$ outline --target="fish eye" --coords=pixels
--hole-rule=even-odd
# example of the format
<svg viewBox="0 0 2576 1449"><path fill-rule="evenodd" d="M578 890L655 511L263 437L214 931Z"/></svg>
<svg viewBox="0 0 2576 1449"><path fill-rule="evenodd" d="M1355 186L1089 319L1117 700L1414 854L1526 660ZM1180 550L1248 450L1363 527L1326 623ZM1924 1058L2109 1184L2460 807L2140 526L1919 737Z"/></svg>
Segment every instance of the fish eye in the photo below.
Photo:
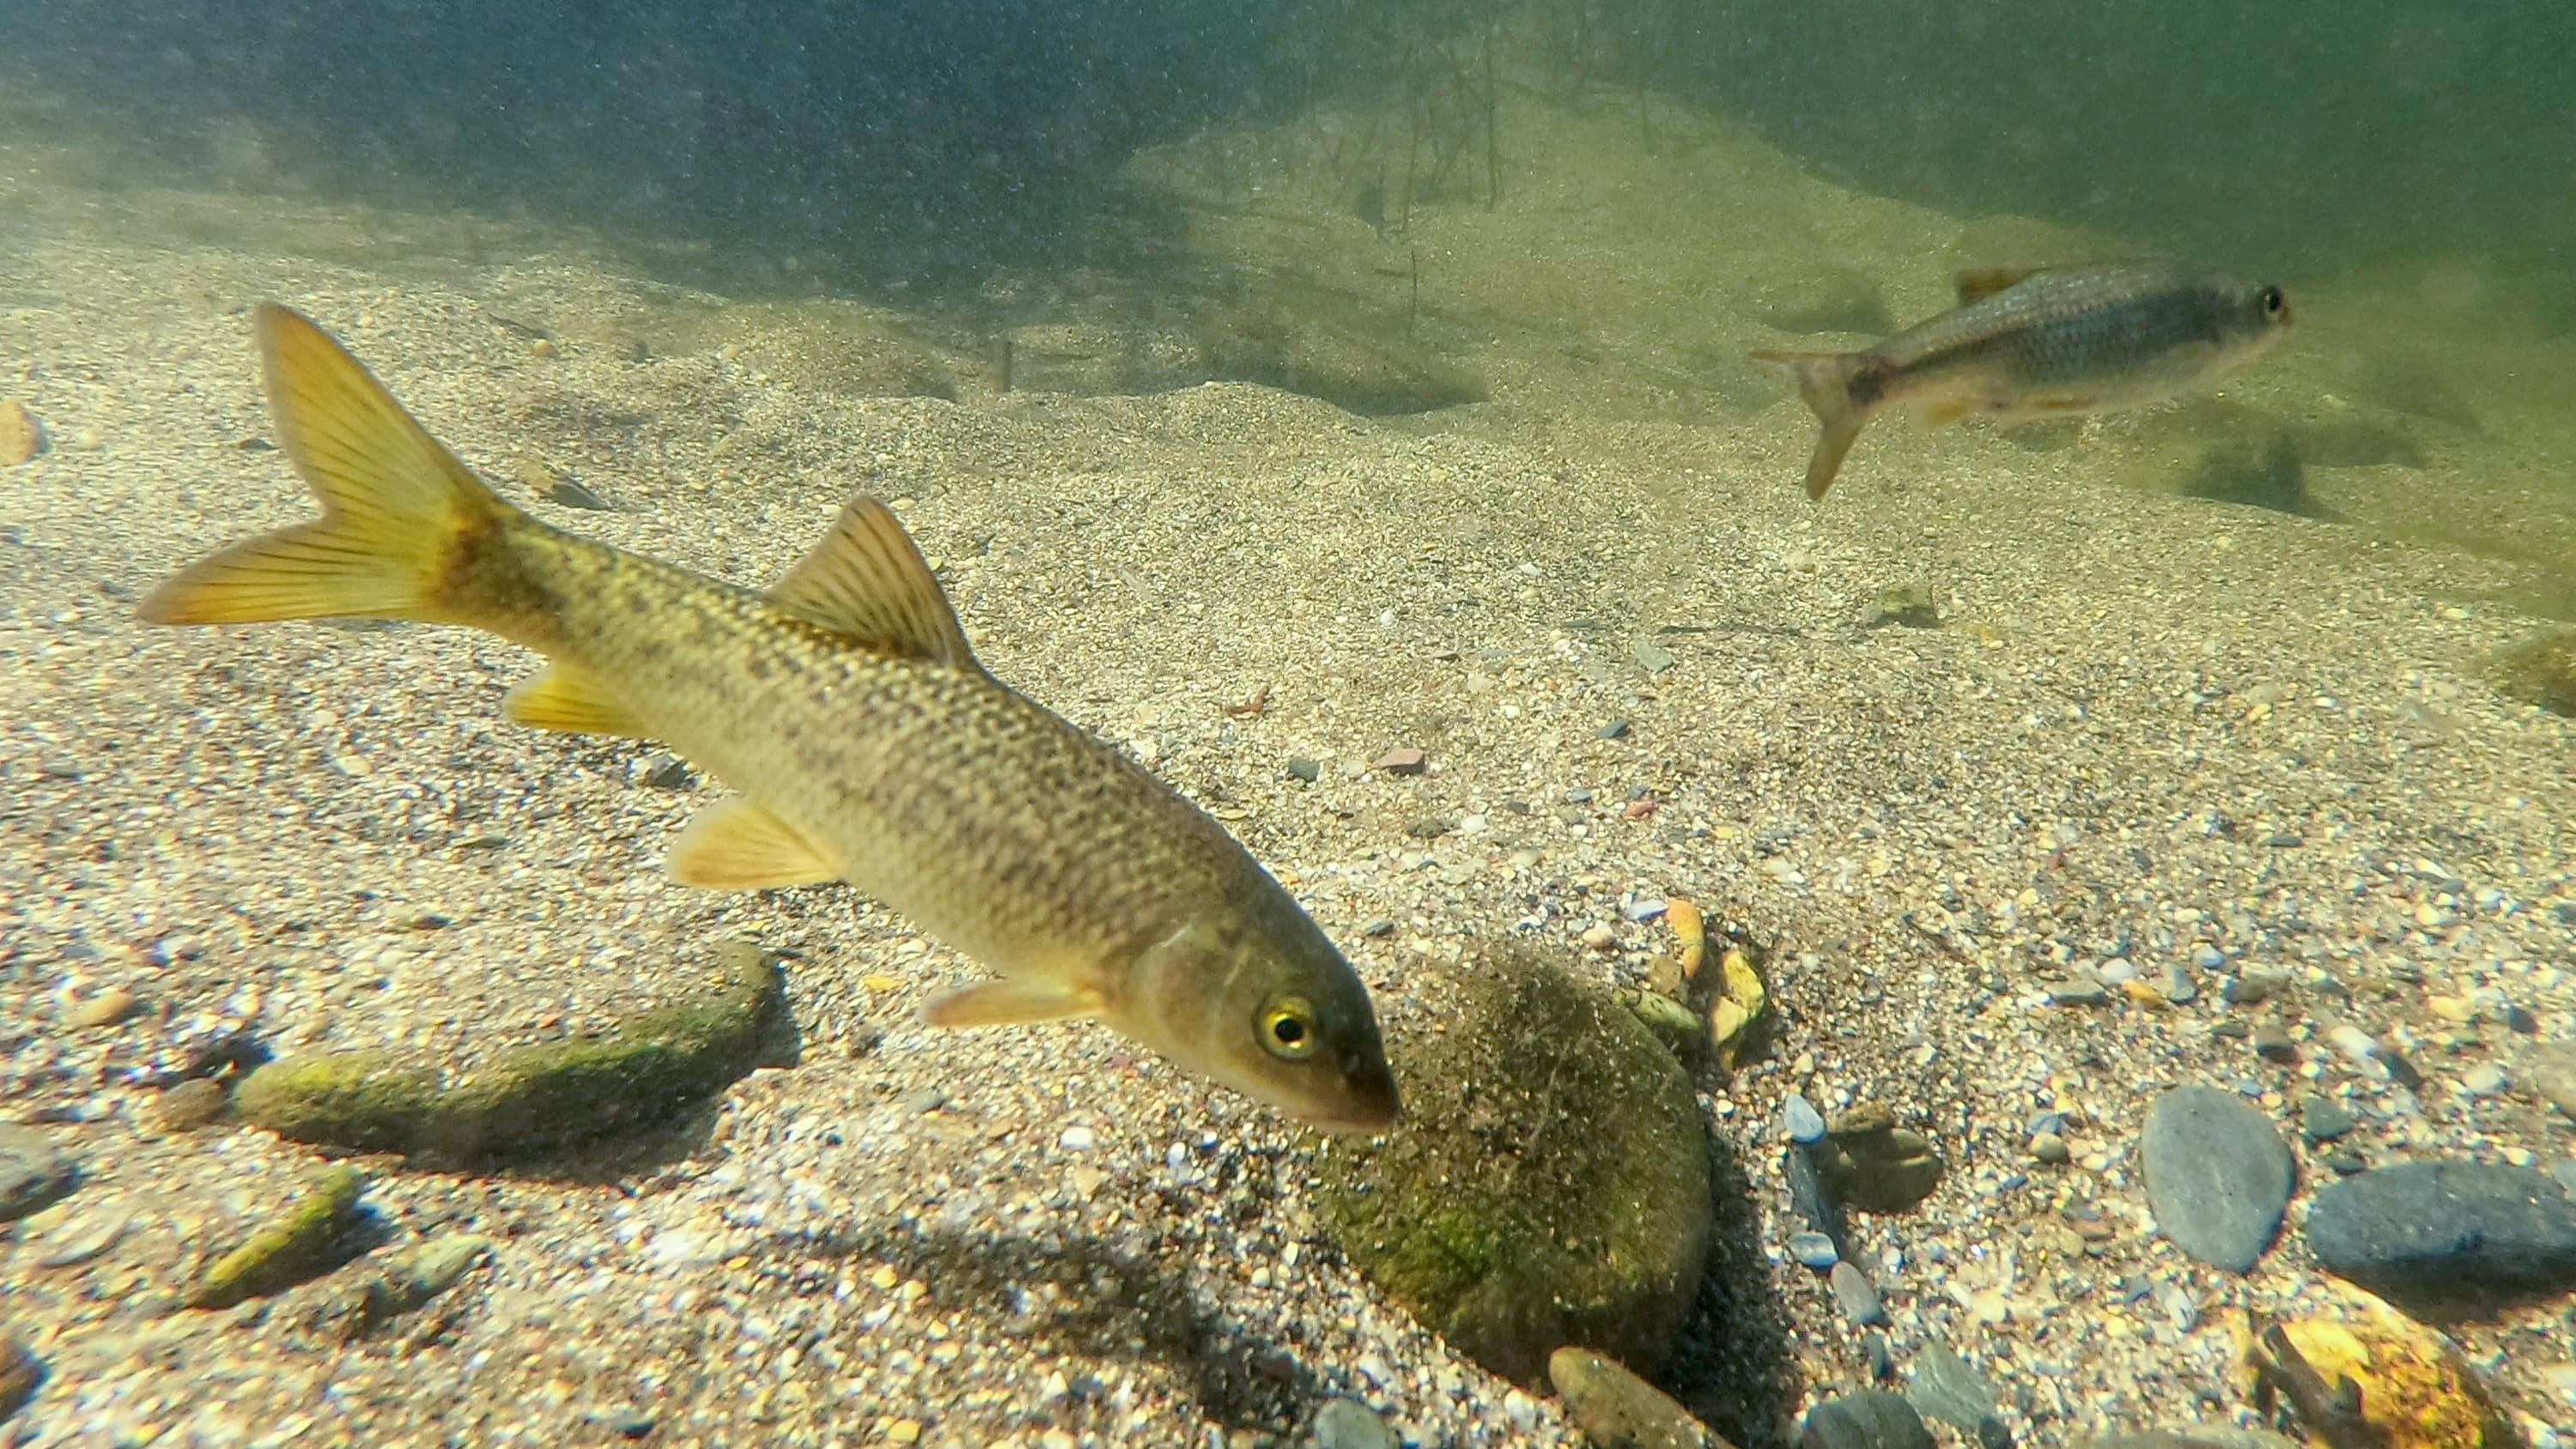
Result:
<svg viewBox="0 0 2576 1449"><path fill-rule="evenodd" d="M2279 287L2266 285L2258 294L2259 303L2263 315L2268 319L2276 319L2286 316L2288 309L2285 295Z"/></svg>
<svg viewBox="0 0 2576 1449"><path fill-rule="evenodd" d="M1302 997L1288 996L1274 999L1263 1006L1258 1019L1258 1033L1262 1044L1272 1055L1288 1060L1304 1060L1316 1050L1317 1038L1311 1005Z"/></svg>

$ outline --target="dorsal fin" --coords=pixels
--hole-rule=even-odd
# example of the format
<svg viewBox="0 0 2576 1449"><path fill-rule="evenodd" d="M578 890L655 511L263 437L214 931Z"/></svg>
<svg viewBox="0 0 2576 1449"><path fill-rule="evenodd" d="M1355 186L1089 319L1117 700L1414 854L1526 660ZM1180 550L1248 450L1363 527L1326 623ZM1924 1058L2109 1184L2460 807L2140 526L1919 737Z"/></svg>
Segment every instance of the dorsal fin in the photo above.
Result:
<svg viewBox="0 0 2576 1449"><path fill-rule="evenodd" d="M2025 280L2041 269L2036 267L1965 269L1956 274L1957 301L1960 306L1972 305Z"/></svg>
<svg viewBox="0 0 2576 1449"><path fill-rule="evenodd" d="M931 570L893 513L880 501L862 495L846 507L827 536L777 584L770 594L775 605L812 623L891 653L965 669L979 668L954 612Z"/></svg>

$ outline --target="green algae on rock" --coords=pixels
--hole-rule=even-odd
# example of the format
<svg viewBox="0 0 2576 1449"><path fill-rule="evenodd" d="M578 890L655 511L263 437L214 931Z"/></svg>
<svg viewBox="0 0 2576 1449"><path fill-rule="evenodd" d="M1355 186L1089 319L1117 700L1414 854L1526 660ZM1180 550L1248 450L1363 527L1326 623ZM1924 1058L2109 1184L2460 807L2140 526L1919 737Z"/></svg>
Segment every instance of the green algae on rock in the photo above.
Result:
<svg viewBox="0 0 2576 1449"><path fill-rule="evenodd" d="M455 1083L437 1066L370 1050L330 1053L280 1060L253 1072L236 1091L236 1107L246 1120L296 1140L360 1150L416 1153L454 1161L526 1157L657 1125L686 1105L715 1094L758 1064L762 1045L785 1016L784 990L775 960L745 941L724 947L724 982L704 998L643 1014L604 1034L520 1048Z"/></svg>
<svg viewBox="0 0 2576 1449"><path fill-rule="evenodd" d="M215 1261L182 1295L183 1305L194 1308L227 1308L250 1298L271 1295L328 1269L334 1249L367 1181L363 1172L352 1165L337 1168L274 1219L262 1226L247 1242Z"/></svg>
<svg viewBox="0 0 2576 1449"><path fill-rule="evenodd" d="M1858 1105L1832 1123L1828 1138L1809 1150L1826 1185L1839 1202L1873 1213L1901 1213L1917 1205L1939 1185L1946 1165L1937 1148L1923 1134L1896 1125L1893 1113L1879 1103Z"/></svg>
<svg viewBox="0 0 2576 1449"><path fill-rule="evenodd" d="M1649 1369L1661 1361L1687 1316L1706 1263L1713 1211L1707 1134L1689 1079L1673 1055L1624 1007L1521 946L1485 944L1452 966L1430 966L1417 998L1443 1004L1437 1023L1418 1019L1394 1038L1407 1120L1391 1137L1329 1140L1322 1150L1320 1200L1326 1220L1349 1258L1394 1300L1486 1368L1528 1386L1540 1386L1550 1353L1572 1342Z"/></svg>
<svg viewBox="0 0 2576 1449"><path fill-rule="evenodd" d="M1583 1347L1569 1345L1556 1349L1548 1361L1549 1377L1568 1413L1597 1449L1710 1449L1725 1442L1698 1422L1682 1405L1615 1360Z"/></svg>
<svg viewBox="0 0 2576 1449"><path fill-rule="evenodd" d="M421 1307L456 1284L494 1246L491 1238L471 1233L446 1233L423 1241L387 1260L379 1273L359 1287L342 1312L341 1325L344 1337L355 1340L373 1333L397 1317Z"/></svg>

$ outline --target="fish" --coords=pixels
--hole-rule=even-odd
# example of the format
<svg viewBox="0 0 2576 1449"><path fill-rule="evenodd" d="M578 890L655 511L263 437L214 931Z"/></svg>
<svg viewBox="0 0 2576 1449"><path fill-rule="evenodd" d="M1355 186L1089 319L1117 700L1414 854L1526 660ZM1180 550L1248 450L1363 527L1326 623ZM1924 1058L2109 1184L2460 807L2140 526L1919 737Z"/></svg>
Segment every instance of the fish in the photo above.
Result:
<svg viewBox="0 0 2576 1449"><path fill-rule="evenodd" d="M1934 428L1975 413L2001 423L2129 409L2162 401L2199 387L2259 355L2280 339L2292 321L2289 303L2278 285L2247 283L2225 272L2174 261L2143 260L2033 269L1979 270L1958 274L1958 307L1869 347L1847 352L1758 350L1753 358L1785 365L1821 428L1805 481L1810 499L1822 499L1867 421L1882 408L1906 404Z"/></svg>
<svg viewBox="0 0 2576 1449"><path fill-rule="evenodd" d="M664 869L685 885L752 890L845 880L995 974L934 997L922 1012L933 1026L964 1027L1093 1018L1183 1068L1327 1132L1384 1132L1398 1121L1400 1103L1367 987L1319 926L1220 824L1138 763L995 678L976 657L944 590L894 513L871 496L851 500L824 539L771 589L755 592L554 527L502 499L310 318L270 302L254 318L262 374L278 445L320 503L321 518L234 543L170 576L138 605L148 623L210 625L327 617L396 618L473 627L529 647L548 662L506 696L505 714L537 729L656 739L737 792L701 810L671 842Z"/></svg>

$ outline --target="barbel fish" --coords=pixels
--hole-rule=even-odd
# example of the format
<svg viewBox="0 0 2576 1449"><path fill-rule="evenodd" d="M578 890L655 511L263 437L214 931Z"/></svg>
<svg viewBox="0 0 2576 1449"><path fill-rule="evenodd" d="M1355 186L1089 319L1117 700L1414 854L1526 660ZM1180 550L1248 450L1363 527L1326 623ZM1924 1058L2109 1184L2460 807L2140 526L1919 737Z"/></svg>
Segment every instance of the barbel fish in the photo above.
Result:
<svg viewBox="0 0 2576 1449"><path fill-rule="evenodd" d="M1935 428L1974 413L2002 422L2113 411L2161 401L2197 387L2261 353L2282 335L2292 315L2278 286L2248 284L2226 273L2177 262L2149 260L2026 270L1971 271L1958 277L1959 307L1872 346L1850 352L1755 351L1754 358L1786 365L1821 427L1807 475L1809 497L1822 498L1865 424L1881 408L1907 404Z"/></svg>
<svg viewBox="0 0 2576 1449"><path fill-rule="evenodd" d="M146 597L140 617L161 624L219 624L334 616L393 617L466 625L527 645L552 661L508 696L508 715L536 728L659 739L741 793L701 811L675 840L665 866L684 884L756 889L845 879L998 974L933 999L924 1015L943 1027L1094 1017L1181 1066L1327 1130L1380 1131L1396 1120L1399 1102L1367 988L1318 926L1218 823L1130 759L993 678L976 658L936 578L891 511L871 497L851 502L826 538L773 589L758 593L556 529L502 500L315 324L272 303L255 320L277 441L321 503L322 518L237 543L184 569Z"/></svg>

